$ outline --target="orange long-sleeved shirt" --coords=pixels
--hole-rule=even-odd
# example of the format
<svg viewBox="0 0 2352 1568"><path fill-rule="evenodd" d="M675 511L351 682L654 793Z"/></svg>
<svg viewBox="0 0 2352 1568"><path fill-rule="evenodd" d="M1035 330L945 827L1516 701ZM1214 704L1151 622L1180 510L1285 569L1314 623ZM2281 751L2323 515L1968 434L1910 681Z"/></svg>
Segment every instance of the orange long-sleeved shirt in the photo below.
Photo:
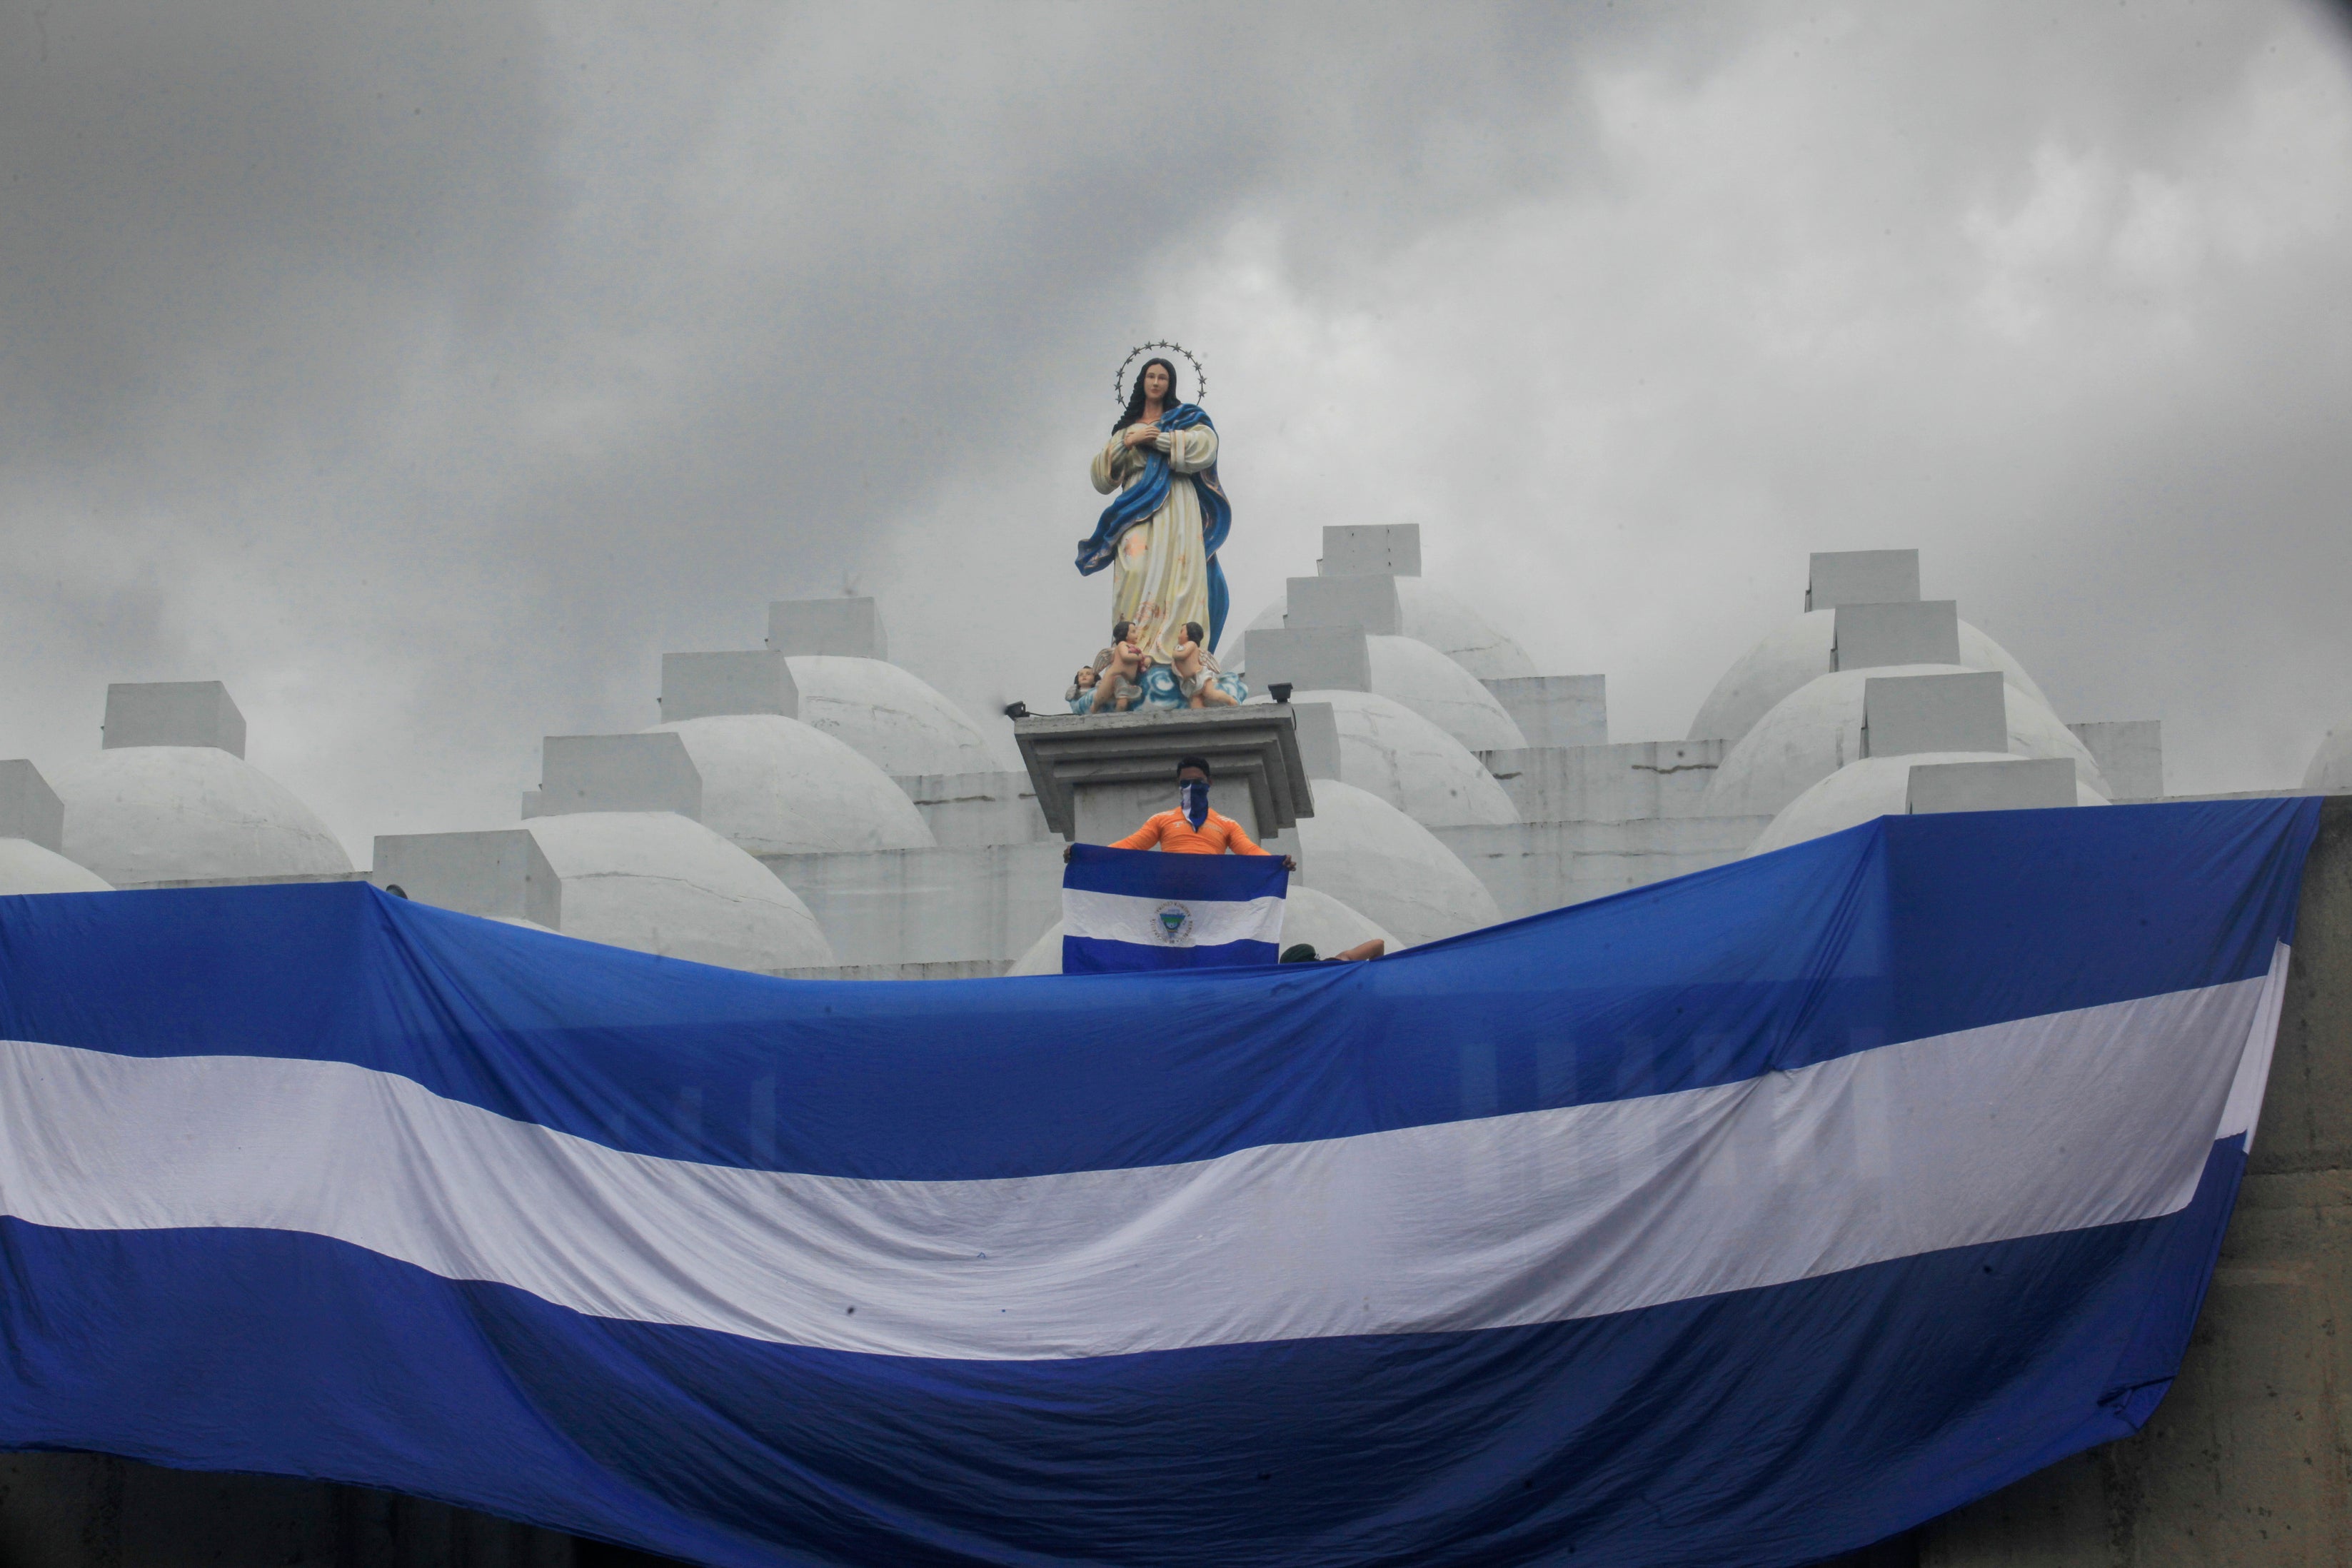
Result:
<svg viewBox="0 0 2352 1568"><path fill-rule="evenodd" d="M1108 847L1141 851L1157 846L1165 853L1221 855L1229 849L1236 854L1263 856L1269 853L1252 840L1236 822L1211 808L1201 829L1195 830L1181 811L1171 810L1154 815L1139 830Z"/></svg>

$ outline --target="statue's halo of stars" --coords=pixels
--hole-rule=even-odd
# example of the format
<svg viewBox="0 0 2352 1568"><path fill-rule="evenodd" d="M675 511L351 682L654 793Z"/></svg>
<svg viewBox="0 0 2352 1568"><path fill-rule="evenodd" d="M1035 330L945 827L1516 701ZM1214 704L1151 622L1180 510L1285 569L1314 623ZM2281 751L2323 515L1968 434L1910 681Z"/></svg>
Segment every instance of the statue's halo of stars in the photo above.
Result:
<svg viewBox="0 0 2352 1568"><path fill-rule="evenodd" d="M1206 383L1205 374L1198 359L1181 344L1170 341L1162 340L1144 343L1130 350L1113 378L1115 405L1124 410L1131 392L1127 381L1129 371L1138 359L1158 350L1166 351L1183 357L1192 367L1195 379L1195 392L1190 402L1199 404L1205 401Z"/></svg>

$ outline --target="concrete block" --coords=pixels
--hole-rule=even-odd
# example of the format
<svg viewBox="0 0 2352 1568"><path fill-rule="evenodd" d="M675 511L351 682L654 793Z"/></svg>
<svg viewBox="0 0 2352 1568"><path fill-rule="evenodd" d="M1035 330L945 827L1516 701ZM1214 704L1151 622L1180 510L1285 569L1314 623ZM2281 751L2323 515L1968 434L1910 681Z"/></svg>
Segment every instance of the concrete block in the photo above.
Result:
<svg viewBox="0 0 2352 1568"><path fill-rule="evenodd" d="M1481 681L1516 722L1531 748L1604 745L1608 742L1605 675L1585 675L1505 678Z"/></svg>
<svg viewBox="0 0 2352 1568"><path fill-rule="evenodd" d="M543 740L542 775L536 800L525 796L527 816L603 811L668 811L699 820L703 783L677 734L663 732L628 735L550 736Z"/></svg>
<svg viewBox="0 0 2352 1568"><path fill-rule="evenodd" d="M247 735L245 721L221 681L114 683L108 688L102 734L103 749L144 746L212 747L243 758Z"/></svg>
<svg viewBox="0 0 2352 1568"><path fill-rule="evenodd" d="M1333 689L1370 690L1370 660L1364 631L1333 627L1283 627L1253 631L1247 638L1248 673L1252 690L1265 693L1273 684L1286 683L1300 690Z"/></svg>
<svg viewBox="0 0 2352 1568"><path fill-rule="evenodd" d="M1402 635L1402 613L1395 579L1390 576L1351 575L1328 577L1294 577L1286 580L1285 627L1333 627L1353 629L1374 635Z"/></svg>
<svg viewBox="0 0 2352 1568"><path fill-rule="evenodd" d="M1291 709L1276 703L1216 709L1146 710L1107 716L1046 716L1016 721L1014 733L1046 820L1055 831L1079 842L1103 843L1131 832L1148 816L1174 805L1176 763L1184 755L1200 755L1212 765L1216 806L1265 846L1313 809Z"/></svg>
<svg viewBox="0 0 2352 1568"><path fill-rule="evenodd" d="M780 977L794 979L871 981L914 981L1003 977L1014 961L1011 959L991 959L900 963L839 965L827 967L786 969L775 972Z"/></svg>
<svg viewBox="0 0 2352 1568"><path fill-rule="evenodd" d="M1959 660L1957 607L1955 600L1903 603L1846 604L1836 608L1832 641L1832 669L1843 670L1921 663L1958 664Z"/></svg>
<svg viewBox="0 0 2352 1568"><path fill-rule="evenodd" d="M1998 671L1973 672L1865 679L1862 756L1886 757L1933 752L2006 752L2009 748L2004 677Z"/></svg>
<svg viewBox="0 0 2352 1568"><path fill-rule="evenodd" d="M1390 575L1416 576L1423 574L1419 524L1326 526L1323 530L1323 548L1317 570L1321 576Z"/></svg>
<svg viewBox="0 0 2352 1568"><path fill-rule="evenodd" d="M63 805L30 760L0 760L0 837L25 839L54 853L61 853L63 816Z"/></svg>
<svg viewBox="0 0 2352 1568"><path fill-rule="evenodd" d="M772 650L788 656L833 655L887 660L887 642L877 600L860 596L773 602L770 606L767 645Z"/></svg>
<svg viewBox="0 0 2352 1568"><path fill-rule="evenodd" d="M2016 760L1917 764L1910 769L1908 809L1912 814L2030 809L2071 806L2078 803L2074 763L2065 758Z"/></svg>
<svg viewBox="0 0 2352 1568"><path fill-rule="evenodd" d="M1706 816L1706 792L1731 743L1720 739L1486 751L1478 757L1507 795L1523 822L1627 822L1663 817L1678 818Z"/></svg>
<svg viewBox="0 0 2352 1568"><path fill-rule="evenodd" d="M929 964L1016 960L1061 914L1062 843L1047 842L989 847L761 857L763 862L804 902L824 932L841 966Z"/></svg>
<svg viewBox="0 0 2352 1568"><path fill-rule="evenodd" d="M797 718L800 703L785 652L770 650L664 654L659 709L664 723L709 716L741 714L774 714Z"/></svg>
<svg viewBox="0 0 2352 1568"><path fill-rule="evenodd" d="M1529 823L1441 827L1432 831L1486 887L1506 920L1517 919L1725 864L1740 858L1770 819L1761 816L1606 822Z"/></svg>
<svg viewBox="0 0 2352 1568"><path fill-rule="evenodd" d="M525 918L551 930L561 930L561 884L529 829L517 828L491 831L387 836L375 837L371 883L388 891L396 886L404 896L427 904L484 918Z"/></svg>
<svg viewBox="0 0 2352 1568"><path fill-rule="evenodd" d="M1328 702L1300 702L1287 705L1294 716L1302 763L1307 779L1339 779L1340 775L1339 737L1334 709Z"/></svg>
<svg viewBox="0 0 2352 1568"><path fill-rule="evenodd" d="M2160 720L2117 721L2095 721L2070 724L2069 728L2091 753L2116 801L2147 801L2161 798L2165 793Z"/></svg>
<svg viewBox="0 0 2352 1568"><path fill-rule="evenodd" d="M963 847L1060 840L1048 825L1026 773L987 772L897 777L893 781L915 803L940 846Z"/></svg>
<svg viewBox="0 0 2352 1568"><path fill-rule="evenodd" d="M1919 560L1917 550L1884 550L1811 553L1805 610L1832 609L1849 604L1880 604L1918 602L1921 595Z"/></svg>

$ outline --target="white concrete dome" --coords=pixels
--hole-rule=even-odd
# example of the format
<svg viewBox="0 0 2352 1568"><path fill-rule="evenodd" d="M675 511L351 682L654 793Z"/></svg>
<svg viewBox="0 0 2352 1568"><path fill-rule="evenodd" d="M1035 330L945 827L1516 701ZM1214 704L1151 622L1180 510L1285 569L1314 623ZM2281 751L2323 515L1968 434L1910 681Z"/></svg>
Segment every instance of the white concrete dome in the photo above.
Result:
<svg viewBox="0 0 2352 1568"><path fill-rule="evenodd" d="M2314 793L2352 793L2352 721L2329 731L2315 752L2304 779L2303 789Z"/></svg>
<svg viewBox="0 0 2352 1568"><path fill-rule="evenodd" d="M1847 763L1860 759L1865 680L1872 679L1966 672L1955 666L1911 665L1821 675L1773 707L1727 752L1706 792L1704 804L1710 816L1771 816ZM2005 692L2011 754L2032 757L2063 757L2074 763L2078 779L2104 796L2106 788L2088 751L2045 707L2011 685Z"/></svg>
<svg viewBox="0 0 2352 1568"><path fill-rule="evenodd" d="M1533 676L1538 672L1532 660L1513 639L1496 630L1464 600L1420 577L1397 577L1402 633L1438 650L1478 680ZM1244 632L1282 626L1286 611L1286 595L1265 607L1248 625ZM1236 646L1232 665L1238 668L1245 648Z"/></svg>
<svg viewBox="0 0 2352 1568"><path fill-rule="evenodd" d="M524 823L561 881L561 930L566 936L719 966L761 972L834 964L834 952L816 921L794 893L751 856L711 829L679 815L661 812L604 812L541 816Z"/></svg>
<svg viewBox="0 0 2352 1568"><path fill-rule="evenodd" d="M348 874L353 868L341 843L317 816L288 790L244 760L226 751L202 746L147 746L104 750L43 771L64 806L63 854L116 887L167 882Z"/></svg>
<svg viewBox="0 0 2352 1568"><path fill-rule="evenodd" d="M1857 760L1813 784L1780 811L1745 853L1753 856L1836 832L1884 816L1907 814L1910 768L1915 764L2013 760L2008 753L1935 752ZM2076 805L2102 806L2110 803L2077 779Z"/></svg>
<svg viewBox="0 0 2352 1568"><path fill-rule="evenodd" d="M1377 937L1384 941L1392 952L1403 944L1370 920L1328 894L1294 880L1286 895L1280 947L1286 948L1297 942L1309 943L1322 955L1331 955ZM1057 920L1007 971L1008 975L1060 974L1065 924Z"/></svg>
<svg viewBox="0 0 2352 1568"><path fill-rule="evenodd" d="M678 735L702 780L702 823L752 855L931 848L936 842L919 810L883 770L839 739L803 722L772 713L702 717L653 727Z"/></svg>
<svg viewBox="0 0 2352 1568"><path fill-rule="evenodd" d="M1407 943L1416 945L1499 922L1501 912L1486 886L1425 827L1376 795L1344 782L1313 780L1315 814L1296 823L1302 872L1293 881L1328 894Z"/></svg>
<svg viewBox="0 0 2352 1568"><path fill-rule="evenodd" d="M112 890L110 884L82 867L58 854L23 837L0 838L0 896Z"/></svg>
<svg viewBox="0 0 2352 1568"><path fill-rule="evenodd" d="M1294 692L1293 702L1328 702L1333 708L1339 741L1341 779L1349 784L1372 793L1427 827L1517 823L1517 814L1499 784L1459 741L1394 700L1372 693L1336 690Z"/></svg>
<svg viewBox="0 0 2352 1568"><path fill-rule="evenodd" d="M1769 710L1817 677L1831 672L1835 610L1818 610L1801 614L1767 636L1727 670L1703 703L1687 738L1738 741ZM2001 672L2011 687L2049 709L2048 698L2017 660L1982 631L1964 620L1958 623L1959 668Z"/></svg>
<svg viewBox="0 0 2352 1568"><path fill-rule="evenodd" d="M1374 636L1366 637L1372 692L1397 701L1445 731L1471 752L1522 748L1528 743L1522 731L1494 695L1457 662L1423 642L1408 637Z"/></svg>
<svg viewBox="0 0 2352 1568"><path fill-rule="evenodd" d="M835 655L792 656L787 661L799 694L801 721L842 741L894 777L1000 771L1002 766L979 727L953 702L912 673L881 660Z"/></svg>

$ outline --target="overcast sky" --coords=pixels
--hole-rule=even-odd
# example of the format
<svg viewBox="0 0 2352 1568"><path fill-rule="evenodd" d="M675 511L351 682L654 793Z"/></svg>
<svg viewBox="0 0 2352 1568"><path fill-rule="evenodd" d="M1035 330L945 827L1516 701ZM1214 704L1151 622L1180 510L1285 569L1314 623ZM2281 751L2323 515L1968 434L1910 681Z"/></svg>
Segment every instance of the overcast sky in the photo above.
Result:
<svg viewBox="0 0 2352 1568"><path fill-rule="evenodd" d="M1236 521L1224 561L1242 621L1314 562L1325 522L1420 521L1431 578L1470 597L1551 672L1606 672L1614 740L1679 737L1723 667L1801 605L1809 550L1917 546L1927 584L2026 661L2068 721L2161 716L2174 791L2287 786L2352 703L2352 63L2336 15L2304 5L1529 6L920 6L0 3L0 753L52 762L95 748L107 681L221 678L248 717L251 758L317 807L364 865L373 834L511 824L544 735L651 724L662 651L758 647L768 598L855 591L880 596L896 658L972 708L1010 752L1003 700L1044 701L1099 643L1110 590L1069 563L1098 506L1084 469L1111 420L1111 373L1133 342L1174 336L1206 362Z"/></svg>

